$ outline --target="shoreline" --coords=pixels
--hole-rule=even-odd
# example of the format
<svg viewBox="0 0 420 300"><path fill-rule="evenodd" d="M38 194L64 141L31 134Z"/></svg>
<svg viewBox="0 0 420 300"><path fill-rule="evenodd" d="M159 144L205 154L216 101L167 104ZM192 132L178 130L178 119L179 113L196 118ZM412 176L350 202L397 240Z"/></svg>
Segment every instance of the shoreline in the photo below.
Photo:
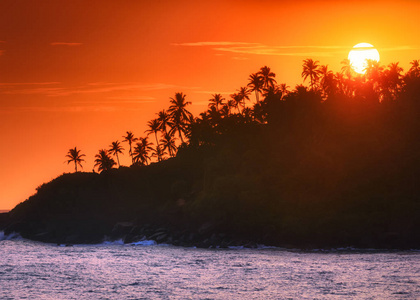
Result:
<svg viewBox="0 0 420 300"><path fill-rule="evenodd" d="M206 247L202 247L195 245L182 245L163 243L159 243L154 240L142 239L142 240L125 243L123 239L113 240L107 240L107 237L104 237L103 241L99 243L86 243L66 244L50 242L44 242L21 237L18 233L12 233L5 236L4 231L0 230L0 242L3 241L21 240L39 243L44 245L48 245L60 247L71 247L94 246L132 246L147 247L151 246L166 247L177 247L189 249L228 250L267 250L293 252L314 253L323 253L327 254L332 253L381 253L420 252L420 249L412 248L407 249L401 248L363 248L348 246L349 247L304 248L289 246L290 247L278 246L274 246L261 244L249 245L232 245L228 246L224 245L217 245Z"/></svg>

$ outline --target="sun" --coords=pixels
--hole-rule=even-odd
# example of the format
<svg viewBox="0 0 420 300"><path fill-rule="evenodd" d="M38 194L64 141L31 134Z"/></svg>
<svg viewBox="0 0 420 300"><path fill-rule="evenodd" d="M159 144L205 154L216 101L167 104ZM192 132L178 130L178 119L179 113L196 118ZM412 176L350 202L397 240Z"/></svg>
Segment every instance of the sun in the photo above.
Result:
<svg viewBox="0 0 420 300"><path fill-rule="evenodd" d="M352 67L354 71L360 74L365 74L367 65L367 60L379 61L380 58L379 53L374 47L374 46L368 43L360 43L355 45L348 55L348 58Z"/></svg>

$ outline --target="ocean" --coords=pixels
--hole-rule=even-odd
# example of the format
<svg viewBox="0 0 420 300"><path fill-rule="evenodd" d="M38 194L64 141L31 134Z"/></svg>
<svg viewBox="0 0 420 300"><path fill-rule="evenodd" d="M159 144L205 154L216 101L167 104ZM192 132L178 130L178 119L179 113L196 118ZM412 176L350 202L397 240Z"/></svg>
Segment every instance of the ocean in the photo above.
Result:
<svg viewBox="0 0 420 300"><path fill-rule="evenodd" d="M345 249L304 251L266 247L262 246L257 249L247 249L240 247L228 249L202 249L157 245L152 241L145 241L129 245L118 242L95 245L79 245L69 246L39 243L18 238L7 239L0 232L0 270L0 299L420 299L420 251L388 251Z"/></svg>

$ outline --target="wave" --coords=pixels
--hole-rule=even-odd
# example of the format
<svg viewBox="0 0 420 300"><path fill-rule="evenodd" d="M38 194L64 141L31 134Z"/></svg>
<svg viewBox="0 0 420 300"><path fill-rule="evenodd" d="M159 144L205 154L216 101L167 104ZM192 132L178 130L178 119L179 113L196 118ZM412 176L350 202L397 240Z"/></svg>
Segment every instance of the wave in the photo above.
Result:
<svg viewBox="0 0 420 300"><path fill-rule="evenodd" d="M138 246L149 246L158 245L156 241L152 240L144 240L140 241L127 244L129 245ZM165 244L158 244L161 245L167 245Z"/></svg>
<svg viewBox="0 0 420 300"><path fill-rule="evenodd" d="M22 239L22 237L17 233L13 232L7 235L4 234L4 231L0 231L0 241L7 240L11 240Z"/></svg>

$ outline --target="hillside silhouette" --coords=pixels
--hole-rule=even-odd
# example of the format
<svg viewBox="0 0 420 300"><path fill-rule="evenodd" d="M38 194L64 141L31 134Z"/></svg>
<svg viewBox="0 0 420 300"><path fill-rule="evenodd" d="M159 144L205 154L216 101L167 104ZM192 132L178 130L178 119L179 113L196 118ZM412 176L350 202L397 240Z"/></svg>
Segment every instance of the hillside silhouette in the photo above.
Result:
<svg viewBox="0 0 420 300"><path fill-rule="evenodd" d="M386 67L370 60L365 75L355 74L346 60L341 71L335 73L309 58L303 63L302 77L310 86L299 85L292 89L276 82L274 73L266 66L249 76L248 84L226 99L220 94L211 95L208 110L195 117L189 111L186 94L178 93L170 101L169 108L158 113L157 118L148 122L147 137L137 137L129 130L123 138L133 164L129 167L119 166L118 154L122 155L124 149L118 141L112 143L109 150L102 148L94 158L99 173L77 172L77 166L87 159L76 147L69 150L68 163L75 163L75 173L63 175L39 187L36 194L14 208L0 224L6 233L19 232L23 237L47 242L66 243L98 243L106 236L110 239L122 238L127 242L148 238L177 245L217 246L263 244L290 247L312 248L319 247L420 248L420 156L420 68L417 60L405 74L396 62Z"/></svg>

